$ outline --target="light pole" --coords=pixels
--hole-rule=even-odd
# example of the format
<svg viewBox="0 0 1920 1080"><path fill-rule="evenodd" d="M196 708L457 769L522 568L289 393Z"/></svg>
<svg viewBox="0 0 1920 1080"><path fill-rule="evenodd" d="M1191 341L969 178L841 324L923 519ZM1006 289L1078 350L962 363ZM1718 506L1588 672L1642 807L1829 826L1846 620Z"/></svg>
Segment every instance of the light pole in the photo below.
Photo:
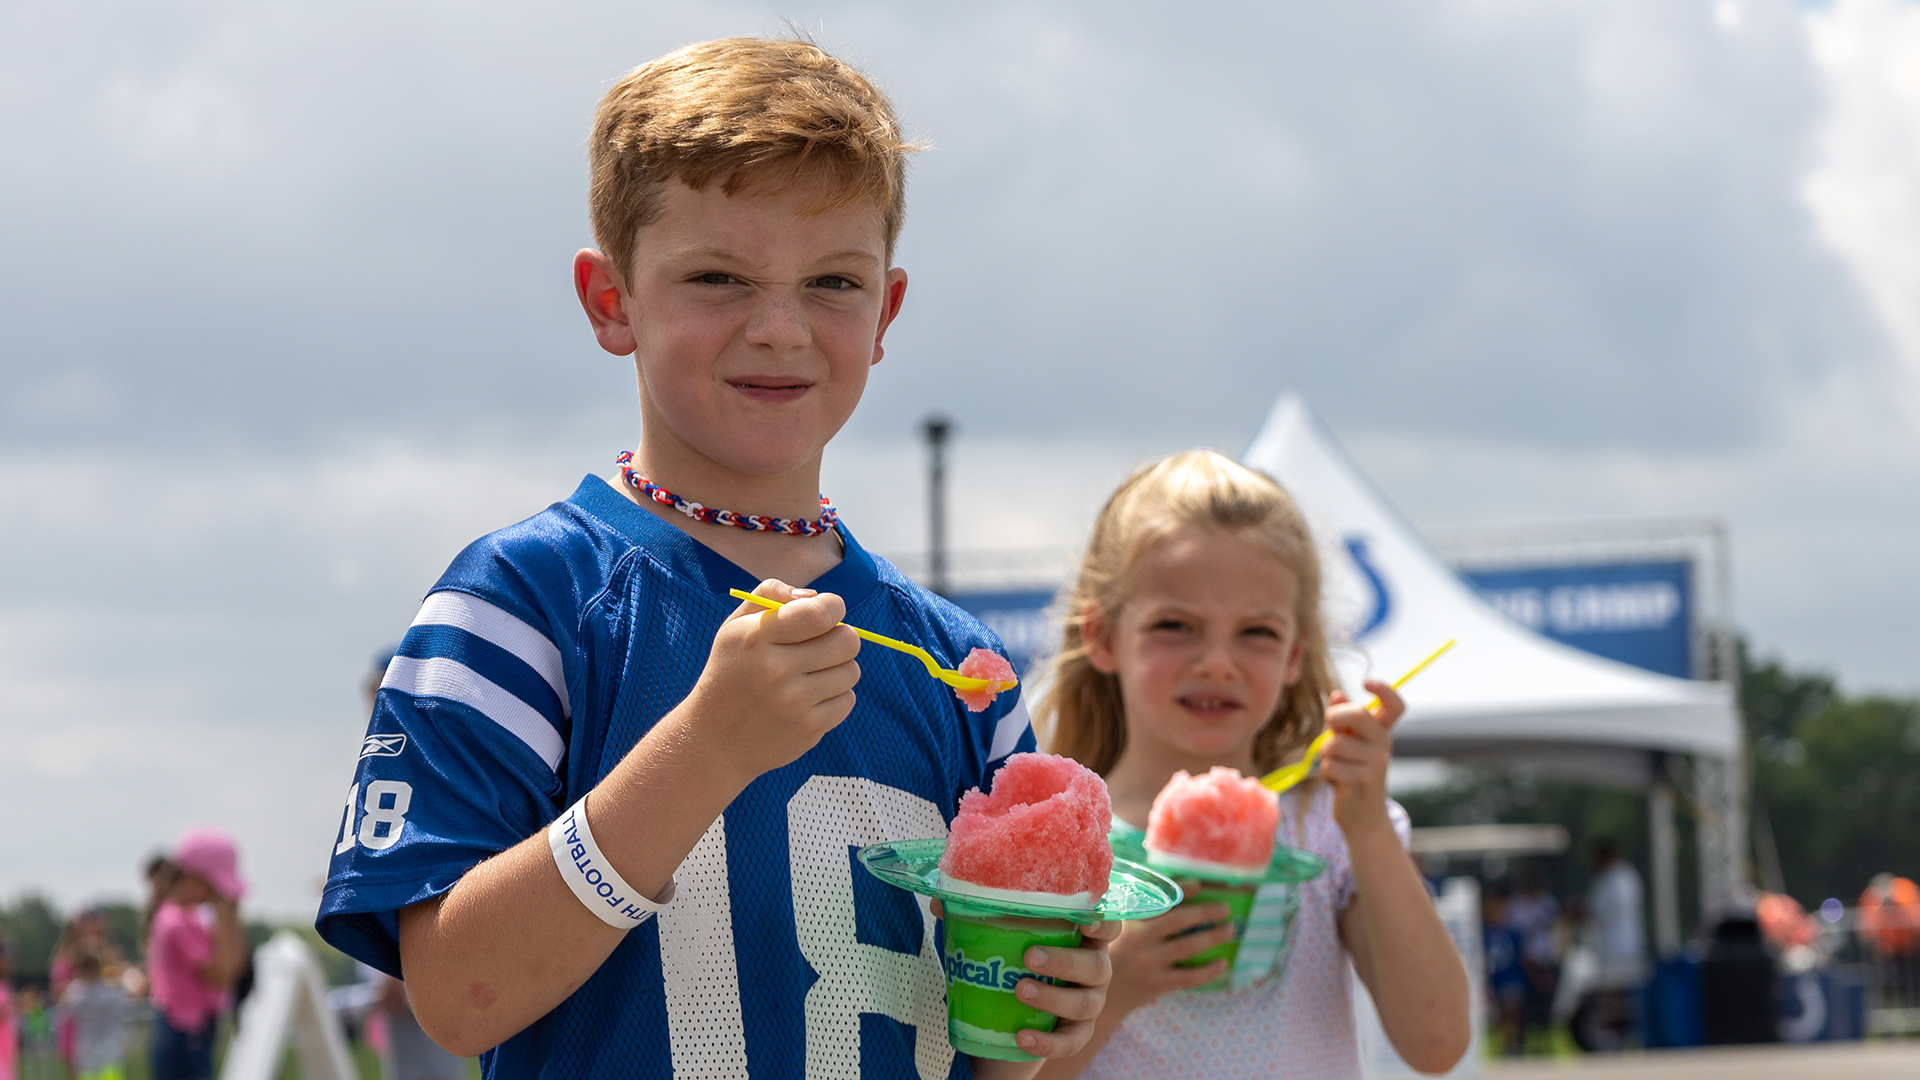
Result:
<svg viewBox="0 0 1920 1080"><path fill-rule="evenodd" d="M943 414L935 413L928 416L921 427L929 450L928 472L929 509L929 588L937 594L946 595L949 585L948 578L944 484L944 447L953 429L952 423Z"/></svg>

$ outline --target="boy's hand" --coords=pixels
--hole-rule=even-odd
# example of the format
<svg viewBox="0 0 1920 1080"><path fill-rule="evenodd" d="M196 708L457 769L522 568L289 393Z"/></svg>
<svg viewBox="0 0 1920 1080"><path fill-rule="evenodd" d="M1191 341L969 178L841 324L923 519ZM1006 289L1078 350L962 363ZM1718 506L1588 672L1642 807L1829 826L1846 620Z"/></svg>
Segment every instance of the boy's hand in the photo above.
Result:
<svg viewBox="0 0 1920 1080"><path fill-rule="evenodd" d="M1326 715L1326 726L1334 732L1320 757L1320 774L1334 789L1333 815L1342 832L1350 838L1366 830L1383 827L1391 831L1392 826L1386 810L1386 770L1392 754L1391 727L1405 711L1404 701L1388 683L1368 679L1363 686L1381 699L1374 713L1348 700L1341 690L1331 694Z"/></svg>
<svg viewBox="0 0 1920 1080"><path fill-rule="evenodd" d="M1043 1059L1068 1058L1083 1048L1094 1033L1094 1024L1105 1004L1114 973L1107 947L1121 933L1122 923L1106 922L1082 927L1083 942L1078 948L1030 947L1022 958L1030 971L1060 980L1062 985L1052 985L1033 979L1022 979L1014 990L1020 1001L1061 1018L1051 1034L1023 1028L1015 1037L1019 1048Z"/></svg>
<svg viewBox="0 0 1920 1080"><path fill-rule="evenodd" d="M1185 903L1156 918L1126 922L1110 950L1113 979L1106 1006L1124 1016L1172 991L1198 987L1225 973L1227 962L1222 958L1198 967L1184 968L1174 965L1208 949L1231 940L1234 933L1227 905L1217 903ZM1190 934L1186 932L1212 923L1220 924ZM1194 884L1183 880L1183 887Z"/></svg>
<svg viewBox="0 0 1920 1080"><path fill-rule="evenodd" d="M707 663L687 701L697 733L717 739L745 773L746 781L796 760L848 716L856 700L852 689L861 675L856 659L861 643L852 628L840 624L846 611L839 596L795 588L770 578L755 588L755 594L783 601L786 606L772 611L744 601L719 629Z"/></svg>
<svg viewBox="0 0 1920 1080"><path fill-rule="evenodd" d="M1026 967L1035 973L1060 980L1061 985L1052 985L1033 979L1021 979L1014 992L1022 1002L1060 1017L1052 1033L1023 1029L1015 1035L1019 1048L1042 1059L1068 1058L1082 1049L1093 1035L1095 1023L1105 1005L1114 973L1107 947L1122 933L1122 923L1111 921L1081 926L1082 942L1076 949L1037 945L1028 949L1022 958ZM931 902L933 915L944 919L943 904L937 899ZM979 1074L982 1066L996 1068L1003 1063L989 1065L981 1059L974 1059Z"/></svg>

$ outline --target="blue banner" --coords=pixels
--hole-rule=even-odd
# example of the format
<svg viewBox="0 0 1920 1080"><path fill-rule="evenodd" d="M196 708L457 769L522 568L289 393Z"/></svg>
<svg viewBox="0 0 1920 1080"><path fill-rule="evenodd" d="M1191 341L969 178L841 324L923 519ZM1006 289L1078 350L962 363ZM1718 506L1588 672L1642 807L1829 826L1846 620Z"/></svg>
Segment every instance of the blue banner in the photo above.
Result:
<svg viewBox="0 0 1920 1080"><path fill-rule="evenodd" d="M1591 653L1675 677L1692 678L1691 648L1692 626L1688 562L1670 561L1544 567L1491 571L1462 571L1460 576L1490 604L1523 625L1543 635Z"/></svg>
<svg viewBox="0 0 1920 1080"><path fill-rule="evenodd" d="M1007 647L1009 660L1023 679L1026 675L1033 660L1038 656L1050 653L1059 646L1061 628L1049 619L1047 609L1054 601L1056 594L1052 589L991 592L966 592L950 594L948 599L979 619L998 635Z"/></svg>

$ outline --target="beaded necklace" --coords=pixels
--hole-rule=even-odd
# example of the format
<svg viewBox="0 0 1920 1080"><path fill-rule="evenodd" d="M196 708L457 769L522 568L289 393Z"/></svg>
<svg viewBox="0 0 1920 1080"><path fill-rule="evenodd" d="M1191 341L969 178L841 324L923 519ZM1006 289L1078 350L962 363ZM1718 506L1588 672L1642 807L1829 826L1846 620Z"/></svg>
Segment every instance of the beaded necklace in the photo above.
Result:
<svg viewBox="0 0 1920 1080"><path fill-rule="evenodd" d="M732 511L710 508L676 495L640 475L631 468L632 451L622 451L616 459L622 479L646 498L677 510L696 521L735 527L751 531L762 531L801 536L816 536L833 530L837 524L837 512L824 494L820 496L822 512L818 519L810 520L739 514Z"/></svg>

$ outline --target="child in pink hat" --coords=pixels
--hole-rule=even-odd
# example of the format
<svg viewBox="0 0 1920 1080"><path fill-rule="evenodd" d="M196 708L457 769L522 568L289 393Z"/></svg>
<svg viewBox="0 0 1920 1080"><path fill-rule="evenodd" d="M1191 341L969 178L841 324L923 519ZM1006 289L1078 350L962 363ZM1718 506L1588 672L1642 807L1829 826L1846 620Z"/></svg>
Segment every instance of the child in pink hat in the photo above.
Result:
<svg viewBox="0 0 1920 1080"><path fill-rule="evenodd" d="M219 829L199 826L182 834L169 858L179 874L155 912L148 947L148 967L153 1003L158 1014L151 1045L151 1074L155 1080L211 1080L215 1023L244 964L244 942L236 904L247 889L237 870L237 853L232 838Z"/></svg>

